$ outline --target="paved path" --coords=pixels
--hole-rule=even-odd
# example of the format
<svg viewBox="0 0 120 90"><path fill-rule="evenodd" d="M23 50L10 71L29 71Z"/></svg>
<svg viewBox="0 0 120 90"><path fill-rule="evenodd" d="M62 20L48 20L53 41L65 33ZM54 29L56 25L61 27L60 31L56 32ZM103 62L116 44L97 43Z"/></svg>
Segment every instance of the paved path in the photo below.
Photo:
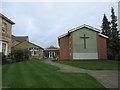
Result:
<svg viewBox="0 0 120 90"><path fill-rule="evenodd" d="M118 81L118 72L117 70L89 70L75 67L71 66L58 63L53 62L49 60L43 60L45 61L41 61L47 64L50 64L60 68L61 69L57 71L64 72L78 72L87 73L94 77L95 78L103 85L107 88L118 88L118 82L119 80L120 81L119 79Z"/></svg>

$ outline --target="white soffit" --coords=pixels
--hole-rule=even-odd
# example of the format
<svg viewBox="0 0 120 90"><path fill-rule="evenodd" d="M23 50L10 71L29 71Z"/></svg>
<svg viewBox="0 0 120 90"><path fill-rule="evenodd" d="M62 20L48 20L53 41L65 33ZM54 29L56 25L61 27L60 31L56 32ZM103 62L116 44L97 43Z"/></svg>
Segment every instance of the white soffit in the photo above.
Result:
<svg viewBox="0 0 120 90"><path fill-rule="evenodd" d="M67 32L72 32L82 28L85 27L91 29L100 33L102 31L96 28L94 28L88 25L84 24L85 25L82 25L78 27L72 29Z"/></svg>
<svg viewBox="0 0 120 90"><path fill-rule="evenodd" d="M106 36L100 33L99 35L105 38L108 38L108 36Z"/></svg>
<svg viewBox="0 0 120 90"><path fill-rule="evenodd" d="M103 37L108 38L108 37L102 34L101 35L101 30L98 29L85 24L83 25L82 25L78 27L72 29L68 31L69 32L58 37L59 39L66 36L70 33L75 31L84 27L91 29L99 33L99 35Z"/></svg>

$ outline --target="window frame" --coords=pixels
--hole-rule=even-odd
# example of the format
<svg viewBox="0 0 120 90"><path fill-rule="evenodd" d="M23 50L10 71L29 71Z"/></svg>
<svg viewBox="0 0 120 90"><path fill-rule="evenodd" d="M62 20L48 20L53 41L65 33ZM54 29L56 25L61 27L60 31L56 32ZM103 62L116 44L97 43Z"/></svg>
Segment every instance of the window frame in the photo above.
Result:
<svg viewBox="0 0 120 90"><path fill-rule="evenodd" d="M7 29L7 23L3 22L2 23L2 33L6 33Z"/></svg>
<svg viewBox="0 0 120 90"><path fill-rule="evenodd" d="M32 56L39 56L38 51L40 51L36 49L38 48L29 48L30 51Z"/></svg>
<svg viewBox="0 0 120 90"><path fill-rule="evenodd" d="M5 55L7 55L8 47L8 43L6 42L2 42L2 53ZM5 52L3 52L3 44L7 45L5 47Z"/></svg>

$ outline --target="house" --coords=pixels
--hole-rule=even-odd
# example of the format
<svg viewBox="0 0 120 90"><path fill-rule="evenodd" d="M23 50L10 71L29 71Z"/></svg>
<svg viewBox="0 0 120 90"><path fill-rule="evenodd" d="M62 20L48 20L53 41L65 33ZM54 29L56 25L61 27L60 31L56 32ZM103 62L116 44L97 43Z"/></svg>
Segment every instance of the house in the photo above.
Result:
<svg viewBox="0 0 120 90"><path fill-rule="evenodd" d="M57 57L58 55L59 57L59 50L61 50L57 47L53 46L51 46L47 47L44 51L44 58L51 59L53 59Z"/></svg>
<svg viewBox="0 0 120 90"><path fill-rule="evenodd" d="M10 53L11 53L11 48L12 42L11 44L12 37L11 39L12 35L12 25L15 24L14 22L9 19L5 16L0 13L0 21L2 21L2 23L0 23L0 53L4 53L2 54L7 55Z"/></svg>
<svg viewBox="0 0 120 90"><path fill-rule="evenodd" d="M29 58L35 58L39 59L43 58L43 51L44 49L39 46L34 44L30 42L29 43L29 39L28 36L16 36L12 35L12 25L15 24L15 23L2 14L0 12L0 21L2 21L2 23L0 23L0 53L2 53L7 56L8 54L9 56L9 52L10 54L12 50L21 49L27 49L31 51L31 57Z"/></svg>
<svg viewBox="0 0 120 90"><path fill-rule="evenodd" d="M33 59L39 59L43 58L43 51L44 49L43 48L39 46L34 44L34 43L29 42L29 40L28 36L16 36L12 35L12 50L25 49L30 50L31 54L30 58Z"/></svg>
<svg viewBox="0 0 120 90"><path fill-rule="evenodd" d="M106 40L108 37L102 34L101 35L101 30L95 28L85 24L84 25L74 28L68 31L69 32L58 37L60 48L60 56L61 60L96 60L107 59L107 55Z"/></svg>

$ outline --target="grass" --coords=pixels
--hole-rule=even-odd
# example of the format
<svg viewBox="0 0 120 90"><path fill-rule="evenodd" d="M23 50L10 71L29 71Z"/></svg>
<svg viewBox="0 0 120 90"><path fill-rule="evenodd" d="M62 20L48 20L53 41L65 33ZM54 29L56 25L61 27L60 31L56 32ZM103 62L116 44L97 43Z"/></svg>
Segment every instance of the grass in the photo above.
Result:
<svg viewBox="0 0 120 90"><path fill-rule="evenodd" d="M3 87L18 88L104 88L104 86L102 85L95 79L91 76L85 73L81 73L63 72L58 72L56 71L60 68L54 67L54 66L43 63L39 60L32 60L30 61L26 61L12 64L4 65L2 68L2 81Z"/></svg>
<svg viewBox="0 0 120 90"><path fill-rule="evenodd" d="M2 87L2 65L0 65L0 87Z"/></svg>
<svg viewBox="0 0 120 90"><path fill-rule="evenodd" d="M111 61L106 60L102 61L57 61L55 62L60 63L73 66L82 68L86 69L95 70L118 70L118 62L120 65L120 62L115 61ZM120 66L119 69L120 71Z"/></svg>

